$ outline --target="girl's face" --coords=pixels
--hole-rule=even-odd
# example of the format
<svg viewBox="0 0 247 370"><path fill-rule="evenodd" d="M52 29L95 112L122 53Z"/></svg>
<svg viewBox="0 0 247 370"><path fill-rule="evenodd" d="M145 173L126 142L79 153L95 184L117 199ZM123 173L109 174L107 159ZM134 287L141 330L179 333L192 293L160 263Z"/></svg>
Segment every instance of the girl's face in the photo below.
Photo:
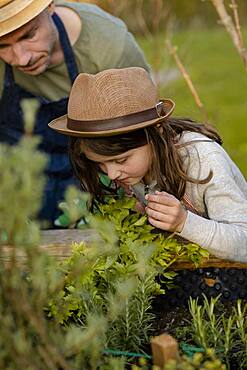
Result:
<svg viewBox="0 0 247 370"><path fill-rule="evenodd" d="M152 156L150 144L146 144L146 145L127 151L119 155L113 156L104 156L85 149L83 151L87 158L92 161L97 163L103 172L106 173L111 180L117 180L122 183L128 185L132 185L136 184L142 180L148 180L147 176L152 162Z"/></svg>

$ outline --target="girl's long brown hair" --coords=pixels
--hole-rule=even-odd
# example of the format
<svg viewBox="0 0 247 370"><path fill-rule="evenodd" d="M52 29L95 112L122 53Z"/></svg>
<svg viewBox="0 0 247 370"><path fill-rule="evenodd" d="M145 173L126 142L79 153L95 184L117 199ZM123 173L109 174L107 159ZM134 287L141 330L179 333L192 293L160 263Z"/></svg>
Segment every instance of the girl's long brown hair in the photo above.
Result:
<svg viewBox="0 0 247 370"><path fill-rule="evenodd" d="M100 182L99 177L100 169L97 163L90 161L83 152L83 147L100 155L109 156L119 155L127 151L150 143L152 150L153 158L152 167L149 174L151 178L156 180L159 189L164 190L181 200L184 194L187 181L200 184L208 182L212 177L211 171L206 179L192 179L187 174L179 150L180 147L179 142L181 136L184 131L196 132L204 135L222 145L222 141L215 129L210 126L195 122L190 119L178 118L169 118L155 126L151 126L146 128L124 134L106 137L94 138L87 138L71 137L69 145L69 155L73 169L81 184L83 190L88 192L98 199L102 199L105 189ZM114 188L106 190L114 192ZM191 143L185 143L183 146L189 145Z"/></svg>

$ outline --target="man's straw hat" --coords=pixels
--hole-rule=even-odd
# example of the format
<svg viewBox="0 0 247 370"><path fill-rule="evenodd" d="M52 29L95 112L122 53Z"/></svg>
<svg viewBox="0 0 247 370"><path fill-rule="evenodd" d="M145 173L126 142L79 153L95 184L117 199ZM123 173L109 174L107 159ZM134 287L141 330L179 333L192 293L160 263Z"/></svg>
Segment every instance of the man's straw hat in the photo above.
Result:
<svg viewBox="0 0 247 370"><path fill-rule="evenodd" d="M25 24L42 12L53 0L0 0L0 37L9 33L17 29Z"/></svg>
<svg viewBox="0 0 247 370"><path fill-rule="evenodd" d="M174 102L168 99L158 101L156 89L147 71L142 68L136 67L122 69L109 69L94 75L83 73L78 75L72 87L68 104L68 114L58 118L49 123L49 127L65 135L84 137L110 136L132 131L156 124L165 119L171 114L175 106Z"/></svg>

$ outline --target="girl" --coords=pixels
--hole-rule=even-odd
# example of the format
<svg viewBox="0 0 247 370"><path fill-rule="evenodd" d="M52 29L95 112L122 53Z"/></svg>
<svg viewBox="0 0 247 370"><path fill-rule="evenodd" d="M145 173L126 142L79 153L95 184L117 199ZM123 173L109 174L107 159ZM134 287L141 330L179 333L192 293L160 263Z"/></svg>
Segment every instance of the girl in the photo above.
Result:
<svg viewBox="0 0 247 370"><path fill-rule="evenodd" d="M63 134L71 136L69 151L71 161L76 175L80 181L83 189L100 199L104 196L104 188L101 184L99 173L103 171L118 186L123 186L134 193L144 205L150 224L159 229L174 232L186 239L202 246L217 257L247 262L247 184L242 174L221 146L221 139L214 129L206 125L196 123L189 119L170 118L175 103L168 99L158 101L155 87L152 82L149 75L143 68L131 68L107 70L94 75L80 74L74 82L69 99L68 114L51 122L48 126Z"/></svg>

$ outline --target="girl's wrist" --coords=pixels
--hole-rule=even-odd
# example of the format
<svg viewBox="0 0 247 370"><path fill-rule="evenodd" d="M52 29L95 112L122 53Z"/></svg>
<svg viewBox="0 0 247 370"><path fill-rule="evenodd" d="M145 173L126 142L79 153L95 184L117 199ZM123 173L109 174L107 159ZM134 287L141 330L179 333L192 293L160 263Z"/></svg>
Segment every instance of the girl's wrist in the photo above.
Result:
<svg viewBox="0 0 247 370"><path fill-rule="evenodd" d="M178 233L181 233L183 229L187 218L188 212L184 207L183 209L183 213L181 221L178 225L176 229L177 234Z"/></svg>

